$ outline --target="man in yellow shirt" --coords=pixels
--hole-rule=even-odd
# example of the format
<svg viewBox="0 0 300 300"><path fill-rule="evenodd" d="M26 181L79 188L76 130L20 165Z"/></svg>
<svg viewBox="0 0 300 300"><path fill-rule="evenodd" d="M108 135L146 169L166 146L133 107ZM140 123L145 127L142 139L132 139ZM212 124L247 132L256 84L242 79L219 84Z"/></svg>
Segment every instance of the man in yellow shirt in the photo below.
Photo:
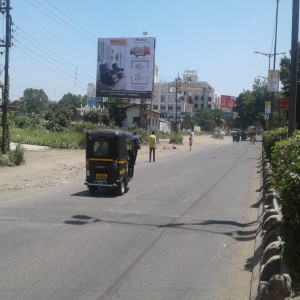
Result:
<svg viewBox="0 0 300 300"><path fill-rule="evenodd" d="M149 137L148 141L149 149L149 162L151 162L152 152L153 154L153 162L155 162L155 150L157 146L156 142L156 138L155 133L153 130L152 133Z"/></svg>

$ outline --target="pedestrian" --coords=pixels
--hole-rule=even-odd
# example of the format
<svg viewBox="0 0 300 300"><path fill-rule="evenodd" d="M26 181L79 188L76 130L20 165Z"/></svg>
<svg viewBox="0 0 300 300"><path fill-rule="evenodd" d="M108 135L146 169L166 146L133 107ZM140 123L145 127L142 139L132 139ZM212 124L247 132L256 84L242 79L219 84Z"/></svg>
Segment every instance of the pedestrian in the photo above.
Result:
<svg viewBox="0 0 300 300"><path fill-rule="evenodd" d="M148 141L149 149L149 161L151 164L152 153L153 155L153 162L155 162L155 150L157 146L156 142L156 138L155 133L153 130L152 133L149 137Z"/></svg>
<svg viewBox="0 0 300 300"><path fill-rule="evenodd" d="M189 137L189 144L190 150L191 152L193 141L193 137L192 132Z"/></svg>
<svg viewBox="0 0 300 300"><path fill-rule="evenodd" d="M194 137L195 135L193 131L191 131L192 138L194 141Z"/></svg>
<svg viewBox="0 0 300 300"><path fill-rule="evenodd" d="M138 151L140 148L140 140L138 136L136 131L133 132L134 148L134 155L135 153L134 160L134 165L136 162Z"/></svg>

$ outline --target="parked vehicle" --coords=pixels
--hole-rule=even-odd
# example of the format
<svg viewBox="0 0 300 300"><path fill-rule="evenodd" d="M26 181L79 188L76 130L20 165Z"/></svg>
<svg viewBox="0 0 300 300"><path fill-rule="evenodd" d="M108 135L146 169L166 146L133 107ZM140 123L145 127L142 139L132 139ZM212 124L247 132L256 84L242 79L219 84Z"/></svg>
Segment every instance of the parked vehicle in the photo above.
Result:
<svg viewBox="0 0 300 300"><path fill-rule="evenodd" d="M89 188L90 193L94 193L99 188L107 188L114 189L121 196L126 190L129 181L133 178L134 168L134 141L131 133L120 130L114 130L107 129L103 130L86 131L86 179L85 184Z"/></svg>

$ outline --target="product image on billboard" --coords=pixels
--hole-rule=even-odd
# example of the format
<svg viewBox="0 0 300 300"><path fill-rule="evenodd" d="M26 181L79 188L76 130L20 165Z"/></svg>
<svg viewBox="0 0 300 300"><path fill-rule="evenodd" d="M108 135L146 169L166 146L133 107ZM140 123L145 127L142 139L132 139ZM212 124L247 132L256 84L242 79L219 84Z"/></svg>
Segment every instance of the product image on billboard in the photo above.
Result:
<svg viewBox="0 0 300 300"><path fill-rule="evenodd" d="M221 110L222 108L225 109L232 109L235 105L235 97L231 96L221 95Z"/></svg>
<svg viewBox="0 0 300 300"><path fill-rule="evenodd" d="M143 37L139 38L98 38L97 74L96 97L134 98L142 98L149 99L151 98L153 82L153 74L155 51L155 38L151 37Z"/></svg>

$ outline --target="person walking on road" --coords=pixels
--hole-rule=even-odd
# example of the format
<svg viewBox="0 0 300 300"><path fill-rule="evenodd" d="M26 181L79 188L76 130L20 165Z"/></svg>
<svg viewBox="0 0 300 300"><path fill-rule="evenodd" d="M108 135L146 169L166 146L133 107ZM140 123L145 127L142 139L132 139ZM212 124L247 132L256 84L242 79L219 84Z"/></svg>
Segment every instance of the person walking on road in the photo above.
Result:
<svg viewBox="0 0 300 300"><path fill-rule="evenodd" d="M137 137L137 132L135 131L133 132L134 146L134 155L135 153L134 161L134 165L136 162L138 151L140 148L140 140L138 136Z"/></svg>
<svg viewBox="0 0 300 300"><path fill-rule="evenodd" d="M189 142L190 152L192 150L193 138L192 132L189 137Z"/></svg>
<svg viewBox="0 0 300 300"><path fill-rule="evenodd" d="M149 137L148 141L149 149L149 162L151 162L152 155L153 153L153 162L155 162L155 150L157 146L156 142L156 138L155 133L153 130L152 133Z"/></svg>

